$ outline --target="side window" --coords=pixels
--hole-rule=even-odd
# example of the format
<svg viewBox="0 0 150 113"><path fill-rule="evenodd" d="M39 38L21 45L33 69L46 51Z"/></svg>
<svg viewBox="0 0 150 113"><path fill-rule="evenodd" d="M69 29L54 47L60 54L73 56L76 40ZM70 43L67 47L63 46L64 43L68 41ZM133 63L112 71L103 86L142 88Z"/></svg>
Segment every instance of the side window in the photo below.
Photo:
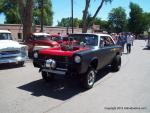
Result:
<svg viewBox="0 0 150 113"><path fill-rule="evenodd" d="M113 39L112 41L111 37L107 36L101 36L100 41L100 47L107 47L115 45L114 44Z"/></svg>
<svg viewBox="0 0 150 113"><path fill-rule="evenodd" d="M104 43L104 36L101 36L100 39L100 44L99 44L101 48L103 48L105 44Z"/></svg>
<svg viewBox="0 0 150 113"><path fill-rule="evenodd" d="M109 43L108 42L109 46L113 46L114 44L114 43L111 37L108 36L107 38Z"/></svg>

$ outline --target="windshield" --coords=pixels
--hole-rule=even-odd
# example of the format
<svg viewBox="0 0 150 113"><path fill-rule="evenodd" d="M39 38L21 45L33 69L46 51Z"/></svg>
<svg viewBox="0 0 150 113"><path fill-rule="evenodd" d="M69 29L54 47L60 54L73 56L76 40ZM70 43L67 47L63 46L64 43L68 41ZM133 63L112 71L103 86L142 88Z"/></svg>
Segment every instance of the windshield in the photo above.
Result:
<svg viewBox="0 0 150 113"><path fill-rule="evenodd" d="M51 36L51 38L50 36L51 40L55 41L59 41L63 39L59 36Z"/></svg>
<svg viewBox="0 0 150 113"><path fill-rule="evenodd" d="M86 45L93 46L97 46L98 44L98 36L97 35L89 34L73 34L68 37L71 38L77 42L77 45L85 44Z"/></svg>
<svg viewBox="0 0 150 113"><path fill-rule="evenodd" d="M0 33L0 40L12 40L12 37L10 33Z"/></svg>
<svg viewBox="0 0 150 113"><path fill-rule="evenodd" d="M50 40L50 37L45 35L34 35L30 37L34 40Z"/></svg>

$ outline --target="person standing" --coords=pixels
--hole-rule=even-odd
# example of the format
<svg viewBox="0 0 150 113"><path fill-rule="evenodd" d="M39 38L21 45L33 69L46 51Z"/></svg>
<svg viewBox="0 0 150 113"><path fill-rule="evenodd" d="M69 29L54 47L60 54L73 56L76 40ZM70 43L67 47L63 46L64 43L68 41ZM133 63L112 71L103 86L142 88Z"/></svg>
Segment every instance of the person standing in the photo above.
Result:
<svg viewBox="0 0 150 113"><path fill-rule="evenodd" d="M118 40L117 39L117 44L121 46L122 48L122 52L124 52L124 46L126 42L125 39L124 35L121 33L119 33Z"/></svg>
<svg viewBox="0 0 150 113"><path fill-rule="evenodd" d="M131 53L131 46L133 42L133 37L130 33L127 37L127 44L126 45L127 49L127 53Z"/></svg>

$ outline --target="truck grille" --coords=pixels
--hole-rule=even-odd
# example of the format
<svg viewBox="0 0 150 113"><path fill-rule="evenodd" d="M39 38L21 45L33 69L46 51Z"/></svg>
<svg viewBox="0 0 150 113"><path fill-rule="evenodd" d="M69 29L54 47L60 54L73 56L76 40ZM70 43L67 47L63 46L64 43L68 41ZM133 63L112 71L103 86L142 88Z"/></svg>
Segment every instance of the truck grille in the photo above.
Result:
<svg viewBox="0 0 150 113"><path fill-rule="evenodd" d="M57 68L60 68L67 69L68 66L70 62L70 57L62 56L49 56L43 55L39 55L39 59L45 60L50 59L52 59L56 61Z"/></svg>
<svg viewBox="0 0 150 113"><path fill-rule="evenodd" d="M68 63L69 62L69 58L65 56L52 56L40 55L39 58L44 60L51 59L55 60L57 62L61 62Z"/></svg>
<svg viewBox="0 0 150 113"><path fill-rule="evenodd" d="M13 50L11 51L1 51L0 54L3 55L8 55L15 54L19 54L20 51L18 50Z"/></svg>
<svg viewBox="0 0 150 113"><path fill-rule="evenodd" d="M10 50L8 51L0 51L0 56L1 60L3 58L13 58L17 57L20 52L19 50Z"/></svg>

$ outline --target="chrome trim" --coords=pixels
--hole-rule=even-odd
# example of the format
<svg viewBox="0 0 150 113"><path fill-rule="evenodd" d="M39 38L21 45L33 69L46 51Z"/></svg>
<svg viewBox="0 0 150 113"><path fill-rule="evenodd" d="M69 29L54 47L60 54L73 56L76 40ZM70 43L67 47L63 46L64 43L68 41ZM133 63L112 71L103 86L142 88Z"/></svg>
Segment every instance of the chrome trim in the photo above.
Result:
<svg viewBox="0 0 150 113"><path fill-rule="evenodd" d="M24 61L26 61L28 57L27 56L27 52L26 48L22 47L20 48L12 48L10 49L8 48L4 50L2 48L0 51L0 64L7 63L16 63Z"/></svg>
<svg viewBox="0 0 150 113"><path fill-rule="evenodd" d="M9 58L5 59L6 58L0 59L0 64L9 63L17 63L23 61L27 60L26 59L26 57L21 57L19 56L15 58L11 58L7 59Z"/></svg>
<svg viewBox="0 0 150 113"><path fill-rule="evenodd" d="M43 69L40 71L48 72L56 74L65 75L66 73L66 71L53 70L49 69Z"/></svg>
<svg viewBox="0 0 150 113"><path fill-rule="evenodd" d="M68 70L66 69L60 68L56 68L57 70L66 71Z"/></svg>
<svg viewBox="0 0 150 113"><path fill-rule="evenodd" d="M0 57L1 56L0 58L6 58L11 57L9 58L14 57L20 56L20 52L19 54L14 54L2 55L1 53Z"/></svg>

